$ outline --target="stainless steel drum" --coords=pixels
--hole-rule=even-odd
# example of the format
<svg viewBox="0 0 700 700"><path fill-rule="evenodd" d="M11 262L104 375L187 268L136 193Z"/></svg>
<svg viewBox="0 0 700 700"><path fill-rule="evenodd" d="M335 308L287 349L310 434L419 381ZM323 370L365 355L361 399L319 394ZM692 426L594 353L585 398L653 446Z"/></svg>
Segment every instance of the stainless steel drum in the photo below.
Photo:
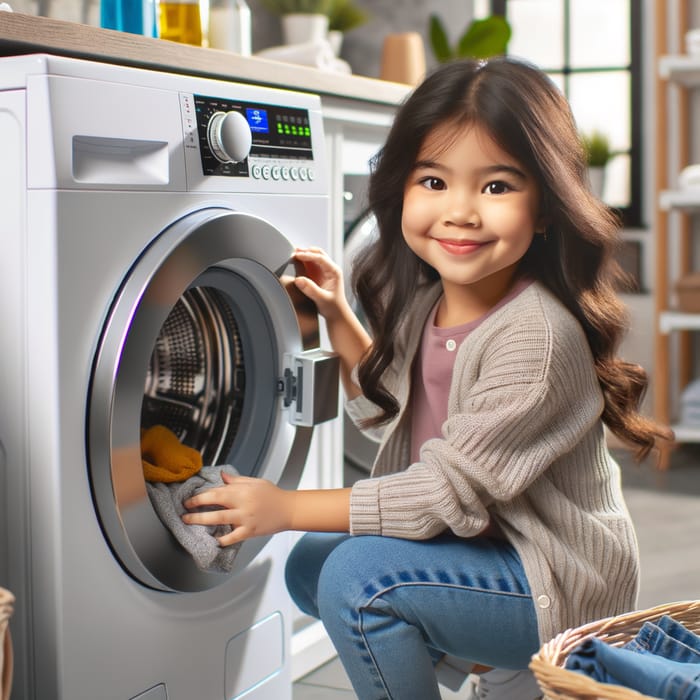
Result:
<svg viewBox="0 0 700 700"><path fill-rule="evenodd" d="M146 377L141 423L142 429L161 424L166 426L185 444L199 451L205 464L217 464L230 453L238 430L244 405L246 371L240 335L231 305L219 290L197 287L186 291L169 314L157 337Z"/></svg>

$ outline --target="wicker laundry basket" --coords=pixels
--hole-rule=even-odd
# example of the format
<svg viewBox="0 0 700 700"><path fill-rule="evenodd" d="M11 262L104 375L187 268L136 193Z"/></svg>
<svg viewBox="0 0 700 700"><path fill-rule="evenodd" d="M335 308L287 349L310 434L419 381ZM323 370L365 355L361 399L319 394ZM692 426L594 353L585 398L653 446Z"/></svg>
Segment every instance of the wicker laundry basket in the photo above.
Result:
<svg viewBox="0 0 700 700"><path fill-rule="evenodd" d="M619 647L633 639L645 621L655 621L664 615L669 615L696 634L700 634L700 601L685 601L666 604L597 621L561 633L545 644L532 658L530 666L544 694L545 700L649 700L649 696L621 686L600 683L584 675L563 668L568 655L584 640L595 637L613 646Z"/></svg>

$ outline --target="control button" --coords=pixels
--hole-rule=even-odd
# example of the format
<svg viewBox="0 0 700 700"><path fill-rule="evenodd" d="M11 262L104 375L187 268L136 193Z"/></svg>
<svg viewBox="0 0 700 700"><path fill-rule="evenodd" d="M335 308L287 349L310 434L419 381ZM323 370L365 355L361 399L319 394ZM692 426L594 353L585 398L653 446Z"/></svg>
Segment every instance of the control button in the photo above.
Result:
<svg viewBox="0 0 700 700"><path fill-rule="evenodd" d="M290 169L290 175L291 179L295 181L299 179L300 175L298 166L292 166Z"/></svg>
<svg viewBox="0 0 700 700"><path fill-rule="evenodd" d="M260 165L256 164L254 164L251 169L252 178L259 179L262 177L262 169Z"/></svg>
<svg viewBox="0 0 700 700"><path fill-rule="evenodd" d="M271 175L273 180L279 180L281 176L281 167L277 165L271 167Z"/></svg>
<svg viewBox="0 0 700 700"><path fill-rule="evenodd" d="M445 346L448 351L451 352L455 351L457 344L455 340L453 339L448 339L446 342Z"/></svg>
<svg viewBox="0 0 700 700"><path fill-rule="evenodd" d="M299 179L302 181L306 181L308 177L308 172L306 168L304 167L300 167L299 170Z"/></svg>
<svg viewBox="0 0 700 700"><path fill-rule="evenodd" d="M308 180L310 181L314 181L315 179L315 171L313 168L309 167L307 173L308 171Z"/></svg>
<svg viewBox="0 0 700 700"><path fill-rule="evenodd" d="M252 143L252 134L248 123L243 115L235 111L224 112L218 111L211 115L207 128L207 138L209 146L214 156L222 163L234 163L243 161L248 156Z"/></svg>
<svg viewBox="0 0 700 700"><path fill-rule="evenodd" d="M283 180L289 180L290 178L290 168L287 166L282 166L281 171L281 176Z"/></svg>
<svg viewBox="0 0 700 700"><path fill-rule="evenodd" d="M550 607L551 603L549 596L543 594L543 595L538 596L537 600L537 604L539 608L545 609Z"/></svg>
<svg viewBox="0 0 700 700"><path fill-rule="evenodd" d="M270 179L271 171L271 167L268 165L266 165L262 167L262 178L266 180Z"/></svg>

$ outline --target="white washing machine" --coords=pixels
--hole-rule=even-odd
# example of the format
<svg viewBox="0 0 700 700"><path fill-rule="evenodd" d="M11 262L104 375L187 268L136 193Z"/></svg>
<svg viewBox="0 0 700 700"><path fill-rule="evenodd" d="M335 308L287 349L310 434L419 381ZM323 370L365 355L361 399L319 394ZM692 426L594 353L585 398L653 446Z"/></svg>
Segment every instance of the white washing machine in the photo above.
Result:
<svg viewBox="0 0 700 700"><path fill-rule="evenodd" d="M289 262L294 245L328 245L328 188L319 98L306 94L41 55L0 59L0 583L18 597L13 626L16 700L283 700L291 697L289 603L282 578L287 539L253 540L242 546L229 573L199 569L154 512L143 477L140 449L141 430L160 423L202 454L205 465L232 464L241 472L295 487L306 461L314 425L337 415L337 359L319 349L319 324L315 309L287 283L295 271Z"/></svg>

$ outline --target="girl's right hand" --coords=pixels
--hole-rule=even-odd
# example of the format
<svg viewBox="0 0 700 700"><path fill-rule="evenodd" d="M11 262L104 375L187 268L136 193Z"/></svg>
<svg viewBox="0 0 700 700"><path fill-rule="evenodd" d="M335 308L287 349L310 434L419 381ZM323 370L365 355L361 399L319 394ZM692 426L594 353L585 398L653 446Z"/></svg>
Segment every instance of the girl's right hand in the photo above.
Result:
<svg viewBox="0 0 700 700"><path fill-rule="evenodd" d="M347 303L345 295L342 271L340 267L332 261L326 252L317 247L297 248L293 258L303 263L307 276L297 276L294 281L297 288L315 303L320 314L328 321L334 320L341 314L341 310Z"/></svg>

